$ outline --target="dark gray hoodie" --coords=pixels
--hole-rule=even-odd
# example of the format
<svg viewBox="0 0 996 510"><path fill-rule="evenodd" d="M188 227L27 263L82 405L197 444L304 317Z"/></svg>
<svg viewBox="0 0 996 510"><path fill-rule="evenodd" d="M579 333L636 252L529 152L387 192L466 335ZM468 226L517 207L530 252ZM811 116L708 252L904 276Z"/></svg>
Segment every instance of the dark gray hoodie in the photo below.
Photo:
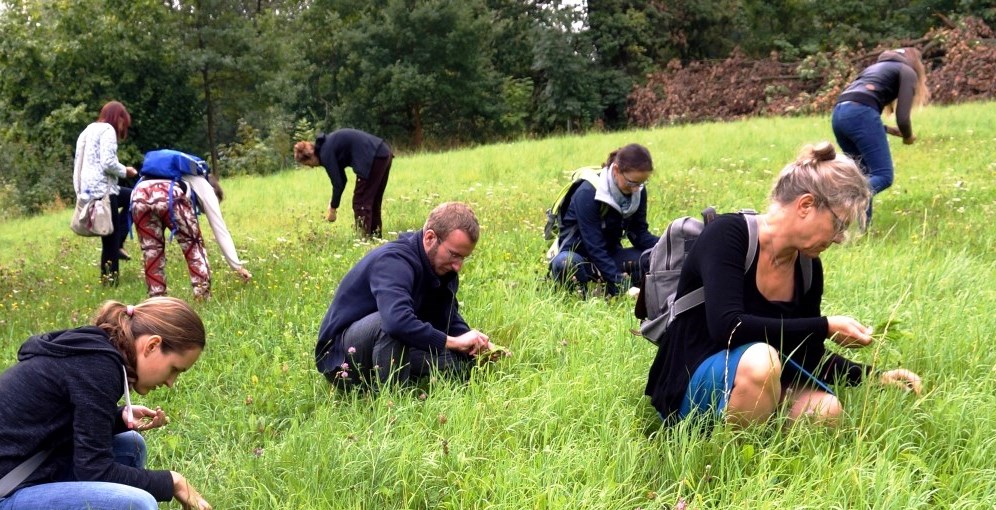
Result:
<svg viewBox="0 0 996 510"><path fill-rule="evenodd" d="M4 475L36 452L51 447L56 447L45 461L25 482L22 487L60 481L99 481L123 484L147 491L159 501L170 501L173 496L172 477L169 471L155 471L133 468L114 462L112 450L112 435L126 430L117 404L123 395L124 381L123 365L124 359L101 329L92 326L32 336L22 345L18 353L18 362L0 374L0 476Z"/></svg>

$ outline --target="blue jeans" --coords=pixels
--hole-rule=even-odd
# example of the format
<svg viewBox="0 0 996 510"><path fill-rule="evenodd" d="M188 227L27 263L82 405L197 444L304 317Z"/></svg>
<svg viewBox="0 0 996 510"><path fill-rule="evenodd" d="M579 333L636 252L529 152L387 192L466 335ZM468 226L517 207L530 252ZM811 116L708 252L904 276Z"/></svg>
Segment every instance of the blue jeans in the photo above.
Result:
<svg viewBox="0 0 996 510"><path fill-rule="evenodd" d="M877 194L891 186L894 178L894 167L884 126L879 112L868 106L853 102L844 102L836 105L833 111L831 121L834 134L840 149L857 162L868 179L873 194ZM872 206L869 202L868 218L871 218Z"/></svg>
<svg viewBox="0 0 996 510"><path fill-rule="evenodd" d="M550 268L551 274L555 280L569 286L575 281L584 289L590 281L601 281L602 277L596 267L584 257L570 250L565 250L557 254L550 262ZM649 263L649 251L645 257L644 252L636 248L625 248L613 254L617 270L621 273L628 273L632 282L639 282ZM610 282L614 287L615 282Z"/></svg>
<svg viewBox="0 0 996 510"><path fill-rule="evenodd" d="M158 505L153 496L144 490L120 484L105 482L89 482L71 481L73 473L66 473L66 481L43 484L22 488L0 501L0 510L117 510L121 509L140 510L157 510ZM130 431L113 436L113 451L116 462L136 468L144 468L147 455L144 439L138 432Z"/></svg>

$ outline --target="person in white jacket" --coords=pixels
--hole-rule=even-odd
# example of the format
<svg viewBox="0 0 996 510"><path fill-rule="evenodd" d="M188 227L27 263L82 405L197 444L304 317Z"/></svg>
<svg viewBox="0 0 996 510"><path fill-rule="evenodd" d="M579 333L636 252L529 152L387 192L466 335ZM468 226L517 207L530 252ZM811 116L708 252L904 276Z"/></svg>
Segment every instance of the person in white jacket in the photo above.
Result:
<svg viewBox="0 0 996 510"><path fill-rule="evenodd" d="M120 258L129 258L121 247L127 235L127 216L121 212L128 208L132 189L119 186L118 179L134 177L137 173L135 168L121 164L117 155L118 142L126 139L131 122L131 117L124 105L117 101L110 101L103 106L96 122L89 124L79 136L76 146L73 181L77 199L99 199L109 194L113 232L101 237L102 248L100 261L101 281L103 285L117 285Z"/></svg>

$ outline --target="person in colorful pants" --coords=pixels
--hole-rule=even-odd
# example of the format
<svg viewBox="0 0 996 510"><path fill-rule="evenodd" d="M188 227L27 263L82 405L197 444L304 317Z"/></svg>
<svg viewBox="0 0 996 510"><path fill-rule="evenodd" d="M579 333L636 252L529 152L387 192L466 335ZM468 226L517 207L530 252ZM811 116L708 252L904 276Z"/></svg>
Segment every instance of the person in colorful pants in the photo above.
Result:
<svg viewBox="0 0 996 510"><path fill-rule="evenodd" d="M203 300L210 297L211 278L210 269L199 224L185 183L181 181L175 183L168 180L154 179L141 181L132 192L132 215L143 256L145 278L150 297L167 295L167 288L165 271L166 257L166 247L165 230L169 230L180 245L186 260L195 298Z"/></svg>

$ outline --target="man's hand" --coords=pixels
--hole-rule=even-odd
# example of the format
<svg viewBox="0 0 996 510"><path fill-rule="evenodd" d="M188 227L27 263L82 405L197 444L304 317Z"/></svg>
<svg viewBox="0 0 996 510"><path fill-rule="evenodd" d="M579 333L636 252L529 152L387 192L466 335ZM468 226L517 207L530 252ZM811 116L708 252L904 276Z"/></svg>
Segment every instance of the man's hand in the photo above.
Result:
<svg viewBox="0 0 996 510"><path fill-rule="evenodd" d="M446 342L446 349L474 356L481 352L494 349L494 346L486 335L476 330L472 330L456 337L452 337L448 336Z"/></svg>
<svg viewBox="0 0 996 510"><path fill-rule="evenodd" d="M128 408L122 411L122 418L128 428L132 430L143 431L160 427L168 423L168 418L163 410L157 407L154 411L144 406L136 405L131 405L131 416L128 415Z"/></svg>
<svg viewBox="0 0 996 510"><path fill-rule="evenodd" d="M915 135L909 135L911 136L903 138L903 143L906 145L912 145L916 140L917 139Z"/></svg>
<svg viewBox="0 0 996 510"><path fill-rule="evenodd" d="M853 318L845 316L832 316L827 318L828 322L828 330L831 340L843 347L852 348L860 348L869 345L872 340L871 334L873 329L863 325Z"/></svg>
<svg viewBox="0 0 996 510"><path fill-rule="evenodd" d="M139 173L137 171L134 167L128 166L127 166L125 170L126 174L126 178L130 178L135 176Z"/></svg>
<svg viewBox="0 0 996 510"><path fill-rule="evenodd" d="M887 134L898 137L902 137L902 133L901 132L897 127L893 126L885 126L885 131L886 129Z"/></svg>
<svg viewBox="0 0 996 510"><path fill-rule="evenodd" d="M337 217L337 210L334 208L330 206L327 211L326 216L326 220L329 222L335 222Z"/></svg>

